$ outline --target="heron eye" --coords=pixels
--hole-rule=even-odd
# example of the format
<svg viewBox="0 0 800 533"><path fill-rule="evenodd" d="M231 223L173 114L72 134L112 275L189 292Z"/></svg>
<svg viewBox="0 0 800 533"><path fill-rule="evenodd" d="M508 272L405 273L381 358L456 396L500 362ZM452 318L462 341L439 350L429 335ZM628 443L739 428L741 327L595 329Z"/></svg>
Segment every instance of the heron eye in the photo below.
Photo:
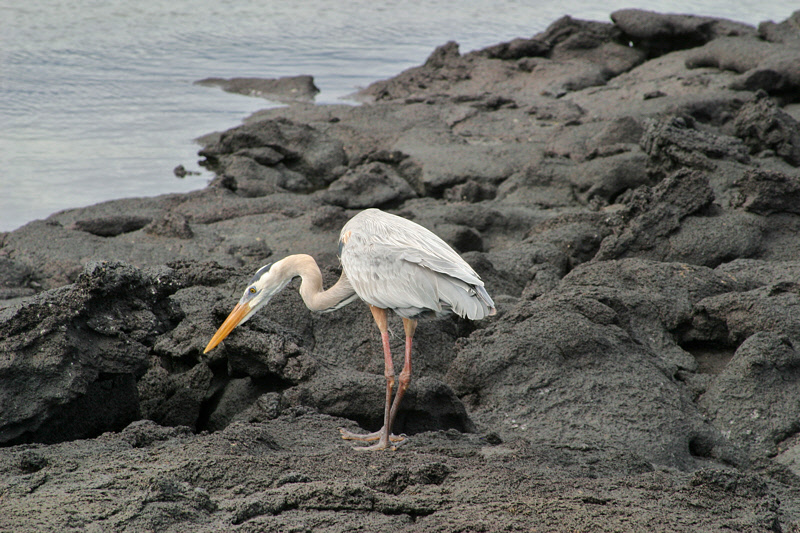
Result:
<svg viewBox="0 0 800 533"><path fill-rule="evenodd" d="M250 287L249 290L249 291L251 294L255 294L256 293L256 289L254 287Z"/></svg>

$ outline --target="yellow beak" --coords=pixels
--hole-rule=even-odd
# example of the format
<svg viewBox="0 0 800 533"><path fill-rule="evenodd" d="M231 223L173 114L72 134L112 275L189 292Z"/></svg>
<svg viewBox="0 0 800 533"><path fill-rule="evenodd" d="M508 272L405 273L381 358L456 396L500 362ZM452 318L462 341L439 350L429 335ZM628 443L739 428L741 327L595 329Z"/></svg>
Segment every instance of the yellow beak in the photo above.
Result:
<svg viewBox="0 0 800 533"><path fill-rule="evenodd" d="M241 323L244 318L250 311L250 306L247 302L246 304L237 304L223 323L211 339L205 349L203 353L207 353L218 345L221 341L225 339L234 328Z"/></svg>

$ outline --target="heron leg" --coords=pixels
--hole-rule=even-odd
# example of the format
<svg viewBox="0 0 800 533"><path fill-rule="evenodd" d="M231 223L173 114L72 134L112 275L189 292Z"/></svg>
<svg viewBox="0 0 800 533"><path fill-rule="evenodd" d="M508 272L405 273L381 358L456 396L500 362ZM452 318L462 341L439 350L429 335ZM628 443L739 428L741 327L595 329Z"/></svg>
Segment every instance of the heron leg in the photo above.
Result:
<svg viewBox="0 0 800 533"><path fill-rule="evenodd" d="M409 385L411 378L411 356L413 340L417 324L417 320L403 318L404 327L406 336L404 362L404 366L399 376L398 388L388 417L388 427L391 428L394 422L401 401Z"/></svg>
<svg viewBox="0 0 800 533"><path fill-rule="evenodd" d="M370 306L371 311L381 333L385 366L386 390L384 424L381 430L366 434L357 434L339 427L342 438L347 440L372 441L379 441L375 444L370 446L358 448L360 450L376 450L394 447L391 443L403 441L406 437L391 435L391 429L392 395L395 382L394 368L389 341L387 314L386 309Z"/></svg>

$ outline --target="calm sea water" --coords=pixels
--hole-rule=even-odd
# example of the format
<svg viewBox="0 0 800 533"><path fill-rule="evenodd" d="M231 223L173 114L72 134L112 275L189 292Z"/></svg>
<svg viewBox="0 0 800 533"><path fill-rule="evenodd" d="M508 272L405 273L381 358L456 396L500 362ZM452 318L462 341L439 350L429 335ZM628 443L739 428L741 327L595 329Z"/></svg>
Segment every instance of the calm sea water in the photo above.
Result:
<svg viewBox="0 0 800 533"><path fill-rule="evenodd" d="M465 52L521 36L532 36L562 15L606 21L612 11L626 7L718 16L755 24L763 20L785 20L793 9L786 0L768 0L757 3L728 0L669 0L657 5L642 0L488 1L458 1L294 0L290 2L243 0L139 0L135 2L32 0L0 0L0 231L10 230L59 210L116 198L188 191L203 187L211 177L197 165L195 137L234 126L252 112L275 104L192 84L204 77L275 77L310 73L321 90L317 103L339 102L356 89L421 63L436 46L455 39ZM179 163L202 174L178 180L171 171Z"/></svg>

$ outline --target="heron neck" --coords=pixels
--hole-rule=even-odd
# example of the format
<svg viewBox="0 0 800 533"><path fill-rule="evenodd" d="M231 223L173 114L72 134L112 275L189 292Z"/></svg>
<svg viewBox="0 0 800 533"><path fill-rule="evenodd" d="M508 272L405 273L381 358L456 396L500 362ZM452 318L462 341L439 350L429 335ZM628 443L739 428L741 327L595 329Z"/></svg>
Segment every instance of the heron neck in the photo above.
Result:
<svg viewBox="0 0 800 533"><path fill-rule="evenodd" d="M355 296L355 292L344 272L336 283L327 290L323 290L323 281L321 272L314 258L304 253L287 257L283 261L287 269L287 273L291 277L300 276L302 281L299 292L306 306L313 311L324 311L336 309L350 302Z"/></svg>

